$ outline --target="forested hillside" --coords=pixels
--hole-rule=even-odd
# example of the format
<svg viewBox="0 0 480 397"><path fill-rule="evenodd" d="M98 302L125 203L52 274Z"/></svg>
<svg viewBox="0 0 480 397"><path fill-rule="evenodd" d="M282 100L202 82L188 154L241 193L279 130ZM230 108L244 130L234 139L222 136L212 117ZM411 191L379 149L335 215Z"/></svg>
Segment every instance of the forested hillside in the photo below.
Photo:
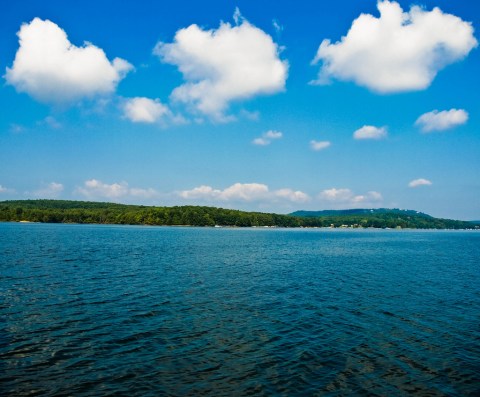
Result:
<svg viewBox="0 0 480 397"><path fill-rule="evenodd" d="M441 219L435 218L413 211L404 211L383 209L382 211L366 211L358 213L346 213L334 214L326 213L320 216L298 216L269 213L249 212L212 207L196 206L157 207L93 202L54 200L18 200L0 202L0 221L22 221L52 223L155 225L224 226L250 227L255 226L286 227L355 227L398 228L445 229L471 229L479 226L469 222Z"/></svg>

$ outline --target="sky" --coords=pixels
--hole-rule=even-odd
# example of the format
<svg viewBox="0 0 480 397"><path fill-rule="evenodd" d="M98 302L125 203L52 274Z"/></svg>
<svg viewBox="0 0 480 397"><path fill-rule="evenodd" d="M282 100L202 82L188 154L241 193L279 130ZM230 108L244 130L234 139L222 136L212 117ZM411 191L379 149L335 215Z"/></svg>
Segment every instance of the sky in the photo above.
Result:
<svg viewBox="0 0 480 397"><path fill-rule="evenodd" d="M161 2L150 0L124 1L18 1L4 2L0 15L0 109L0 200L43 198L116 202L149 205L203 205L268 212L356 208L398 208L418 210L439 217L469 220L480 220L480 58L479 41L480 3L471 0L377 1L373 0L315 1L279 1L221 0Z"/></svg>

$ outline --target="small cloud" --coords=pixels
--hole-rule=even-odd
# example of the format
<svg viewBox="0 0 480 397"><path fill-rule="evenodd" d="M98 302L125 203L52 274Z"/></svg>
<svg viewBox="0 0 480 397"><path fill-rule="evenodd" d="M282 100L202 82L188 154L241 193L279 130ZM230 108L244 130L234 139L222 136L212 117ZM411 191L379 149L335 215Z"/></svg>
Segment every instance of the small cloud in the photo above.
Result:
<svg viewBox="0 0 480 397"><path fill-rule="evenodd" d="M277 34L281 33L284 29L284 27L280 24L278 20L274 19L272 20L272 24Z"/></svg>
<svg viewBox="0 0 480 397"><path fill-rule="evenodd" d="M330 203L335 208L356 207L356 208L361 207L377 206L383 199L382 195L378 192L374 191L369 191L364 194L356 195L352 190L345 188L333 188L322 191L317 197L322 201Z"/></svg>
<svg viewBox="0 0 480 397"><path fill-rule="evenodd" d="M236 7L233 15L233 19L236 25L238 26L244 19L238 7Z"/></svg>
<svg viewBox="0 0 480 397"><path fill-rule="evenodd" d="M310 142L310 146L312 150L316 151L320 151L325 149L332 145L330 141L321 141L311 140Z"/></svg>
<svg viewBox="0 0 480 397"><path fill-rule="evenodd" d="M240 115L251 121L258 121L260 118L260 112L258 111L250 111L243 109L240 111Z"/></svg>
<svg viewBox="0 0 480 397"><path fill-rule="evenodd" d="M260 138L256 138L251 142L255 145L260 146L266 146L270 144L271 142L271 141L261 137Z"/></svg>
<svg viewBox="0 0 480 397"><path fill-rule="evenodd" d="M24 126L17 124L13 123L11 124L10 125L10 131L16 134L19 134L25 132L26 128Z"/></svg>
<svg viewBox="0 0 480 397"><path fill-rule="evenodd" d="M422 132L429 133L427 132L440 131L447 130L466 123L469 117L468 112L462 109L452 109L448 110L440 111L436 110L423 114L416 120L415 125L421 128Z"/></svg>
<svg viewBox="0 0 480 397"><path fill-rule="evenodd" d="M40 122L40 124L44 124L53 129L60 129L62 126L62 124L56 120L53 116L47 116L45 119Z"/></svg>
<svg viewBox="0 0 480 397"><path fill-rule="evenodd" d="M439 71L448 65L464 58L478 45L472 24L454 15L445 13L436 7L430 12L419 6L412 6L408 12L404 11L397 1L378 1L377 6L380 14L378 18L369 14L362 14L354 20L348 32L337 42L332 44L328 39L322 40L312 64L322 63L317 80L311 83L318 84L327 84L333 79L353 82L378 93L388 93L426 89L432 82Z"/></svg>
<svg viewBox="0 0 480 397"><path fill-rule="evenodd" d="M127 182L124 182L108 184L95 179L84 181L84 186L76 188L75 193L83 196L89 199L104 198L115 201L118 201L122 199L137 198L149 199L157 197L160 194L155 190L150 188L146 189L138 188L130 188Z"/></svg>
<svg viewBox="0 0 480 397"><path fill-rule="evenodd" d="M2 185L0 185L0 194L11 194L16 192L15 189L8 188Z"/></svg>
<svg viewBox="0 0 480 397"><path fill-rule="evenodd" d="M204 185L189 190L185 190L178 193L181 198L192 200L234 202L276 202L280 201L291 202L304 202L310 199L308 195L300 191L295 191L288 188L270 191L268 186L264 184L254 183L235 183L235 184L223 190L219 189L215 189L210 186Z"/></svg>
<svg viewBox="0 0 480 397"><path fill-rule="evenodd" d="M369 139L374 140L378 140L386 138L387 134L387 129L384 127L378 127L365 125L361 128L355 131L353 135L353 138L357 140L367 140Z"/></svg>
<svg viewBox="0 0 480 397"><path fill-rule="evenodd" d="M63 192L64 188L64 186L60 183L52 182L48 184L37 190L34 191L33 194L35 197L48 199L51 198L56 198Z"/></svg>
<svg viewBox="0 0 480 397"><path fill-rule="evenodd" d="M126 99L123 105L124 117L135 123L155 123L163 117L171 114L169 108L165 105L161 103L159 99L152 99L144 97L135 97Z"/></svg>
<svg viewBox="0 0 480 397"><path fill-rule="evenodd" d="M432 185L432 182L429 180L422 178L420 178L418 179L413 180L407 185L411 188L415 188L421 186L428 186Z"/></svg>
<svg viewBox="0 0 480 397"><path fill-rule="evenodd" d="M68 39L66 32L53 22L35 17L30 23L23 24L18 34L20 46L16 54L12 67L6 69L5 79L7 83L15 87L18 92L25 92L38 101L46 103L67 103L85 98L91 98L95 96L109 94L115 91L117 85L134 66L119 57L110 62L102 49L86 42L80 47L73 45Z"/></svg>
<svg viewBox="0 0 480 397"><path fill-rule="evenodd" d="M277 131L273 130L270 130L264 133L263 133L261 137L256 138L251 142L255 145L262 146L266 146L270 144L273 140L277 140L282 138L283 135L282 132Z"/></svg>
<svg viewBox="0 0 480 397"><path fill-rule="evenodd" d="M288 62L280 59L280 48L267 33L251 24L241 16L237 8L234 15L235 26L222 22L218 29L205 30L195 24L177 31L172 43L158 42L153 51L164 63L176 65L183 75L185 83L174 89L171 95L172 100L185 104L194 112L198 112L217 122L226 122L236 120L231 116L225 115L230 103L250 98L259 95L266 95L284 91L288 72Z"/></svg>

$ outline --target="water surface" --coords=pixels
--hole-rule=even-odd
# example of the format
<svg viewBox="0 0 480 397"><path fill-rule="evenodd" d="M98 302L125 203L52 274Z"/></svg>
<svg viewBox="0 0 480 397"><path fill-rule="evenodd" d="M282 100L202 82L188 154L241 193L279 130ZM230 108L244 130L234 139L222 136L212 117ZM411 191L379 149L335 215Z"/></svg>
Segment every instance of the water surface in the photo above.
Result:
<svg viewBox="0 0 480 397"><path fill-rule="evenodd" d="M0 223L0 395L149 396L323 395L448 396L480 395L480 232L269 229L230 229Z"/></svg>

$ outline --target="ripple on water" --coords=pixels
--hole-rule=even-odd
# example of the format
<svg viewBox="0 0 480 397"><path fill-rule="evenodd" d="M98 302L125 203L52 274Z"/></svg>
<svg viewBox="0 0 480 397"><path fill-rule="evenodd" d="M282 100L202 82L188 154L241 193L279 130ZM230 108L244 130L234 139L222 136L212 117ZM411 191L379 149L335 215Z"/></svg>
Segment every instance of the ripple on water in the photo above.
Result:
<svg viewBox="0 0 480 397"><path fill-rule="evenodd" d="M479 271L480 237L479 233L366 231L336 232L329 231L114 227L101 226L0 224L0 291L0 395L72 395L79 396L118 395L138 396L221 395L364 395L395 396L410 395L439 396L480 395L480 286Z"/></svg>

